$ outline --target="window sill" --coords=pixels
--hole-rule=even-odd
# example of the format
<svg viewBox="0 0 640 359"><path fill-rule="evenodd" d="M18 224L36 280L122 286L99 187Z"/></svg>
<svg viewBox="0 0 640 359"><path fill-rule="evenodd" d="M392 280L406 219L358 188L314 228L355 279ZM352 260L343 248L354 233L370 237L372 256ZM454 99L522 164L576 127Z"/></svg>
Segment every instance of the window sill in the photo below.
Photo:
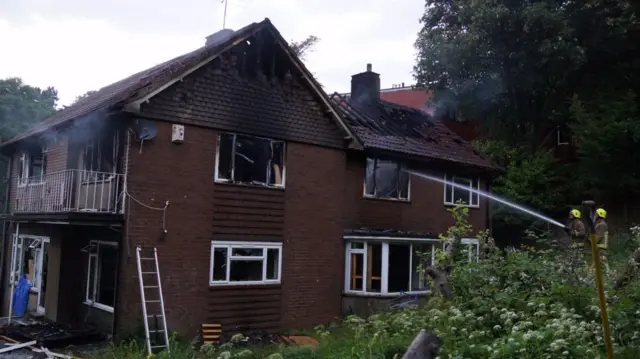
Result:
<svg viewBox="0 0 640 359"><path fill-rule="evenodd" d="M411 292L399 293L385 293L387 294L369 292L347 291L343 291L343 296L354 297L358 297L381 298L397 298L403 296L423 296L430 293L429 289L424 291Z"/></svg>
<svg viewBox="0 0 640 359"><path fill-rule="evenodd" d="M250 281L240 282L210 282L209 285L210 289L215 288L234 287L234 288L246 286L247 287L273 286L277 286L281 284L281 281L254 281L248 282Z"/></svg>
<svg viewBox="0 0 640 359"><path fill-rule="evenodd" d="M365 195L364 194L363 199L367 200L378 201L396 203L402 203L411 204L411 199L393 198L377 197L373 196Z"/></svg>
<svg viewBox="0 0 640 359"><path fill-rule="evenodd" d="M480 207L480 205L466 205L455 203L446 203L445 201L444 206L449 207L454 207L458 206L466 208L475 209L479 209Z"/></svg>
<svg viewBox="0 0 640 359"><path fill-rule="evenodd" d="M40 186L46 184L46 181L42 181L42 182L21 183L18 183L17 187L20 188L24 188L34 186Z"/></svg>
<svg viewBox="0 0 640 359"><path fill-rule="evenodd" d="M278 186L280 185L275 185L257 184L237 182L222 180L217 179L213 181L216 184L230 186L234 186L248 188L260 188L278 190L285 190L285 186L284 185Z"/></svg>
<svg viewBox="0 0 640 359"><path fill-rule="evenodd" d="M114 313L114 308L109 306L98 303L87 301L86 301L82 303L90 307L91 307L104 311L111 313Z"/></svg>

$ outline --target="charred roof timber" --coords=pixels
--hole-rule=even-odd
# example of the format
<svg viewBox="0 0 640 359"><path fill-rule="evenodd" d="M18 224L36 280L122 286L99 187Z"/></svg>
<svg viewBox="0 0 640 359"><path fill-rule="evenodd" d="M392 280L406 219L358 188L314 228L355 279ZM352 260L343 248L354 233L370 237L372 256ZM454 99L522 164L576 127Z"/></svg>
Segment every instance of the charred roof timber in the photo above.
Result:
<svg viewBox="0 0 640 359"><path fill-rule="evenodd" d="M368 63L366 67L366 71L352 76L351 83L351 95L352 100L358 103L374 102L375 101L380 100L380 75L372 71L372 64Z"/></svg>
<svg viewBox="0 0 640 359"><path fill-rule="evenodd" d="M206 37L205 47L206 46L216 45L223 42L232 36L235 32L234 30L228 29L222 29Z"/></svg>

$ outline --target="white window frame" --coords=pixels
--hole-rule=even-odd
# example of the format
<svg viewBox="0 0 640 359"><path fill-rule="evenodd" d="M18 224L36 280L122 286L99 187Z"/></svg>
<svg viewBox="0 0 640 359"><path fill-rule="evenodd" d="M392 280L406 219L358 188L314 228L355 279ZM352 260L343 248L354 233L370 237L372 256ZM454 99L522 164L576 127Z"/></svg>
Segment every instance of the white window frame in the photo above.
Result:
<svg viewBox="0 0 640 359"><path fill-rule="evenodd" d="M399 292L388 292L388 276L389 264L388 260L389 250L389 244L410 244L409 278L410 278L409 289L412 285L411 281L413 268L413 244L431 244L431 262L435 264L435 249L445 249L445 243L438 239L420 238L383 237L367 236L345 236L345 267L344 290L344 294L356 294L360 296L398 296L404 294ZM351 254L358 253L363 255L363 268L366 268L367 258L367 248L369 243L375 243L382 244L382 255L381 292L367 292L366 270L363 270L363 281L362 290L354 290L350 289ZM479 242L477 238L461 238L461 245L467 245L470 262L473 257L473 252L469 245L475 245L475 260L477 261L479 257ZM407 291L403 293L409 295L428 293L429 289L422 291ZM352 243L364 243L364 248L356 249L351 248Z"/></svg>
<svg viewBox="0 0 640 359"><path fill-rule="evenodd" d="M557 141L556 141L558 146L565 145L569 145L570 143L569 141L563 142L561 140L562 136L562 129L558 126L556 130Z"/></svg>
<svg viewBox="0 0 640 359"><path fill-rule="evenodd" d="M104 161L105 161L104 156L106 155L103 146L104 144L100 137L94 137L88 140L81 148L79 159L79 166L81 173L81 179L83 184L90 183L108 182L115 178L116 174L117 160L116 162L119 143L118 131L113 134L113 142L112 155L113 167L110 172L104 172L100 170ZM93 166L93 164L85 162L86 155L89 150L97 152L97 163L96 163L98 170L86 169L89 165Z"/></svg>
<svg viewBox="0 0 640 359"><path fill-rule="evenodd" d="M385 200L394 201L409 202L411 199L411 174L407 173L407 198L400 197L400 191L397 198L393 197L385 197L376 195L374 190L374 194L367 194L366 178L367 162L369 158L375 161L377 171L377 161L382 160L395 162L398 166L400 171L404 168L406 168L405 164L397 161L382 159L375 157L365 157L365 166L363 182L363 197L366 198ZM375 170L374 175L375 177Z"/></svg>
<svg viewBox="0 0 640 359"><path fill-rule="evenodd" d="M99 256L100 246L108 246L118 248L118 244L114 242L91 240L89 246L86 247L96 246L96 253L92 253L88 250L89 253L87 261L87 270L85 296L84 304L110 313L114 313L114 307L100 303L95 300L97 294L98 284L98 279L101 268L101 265L99 261ZM91 261L93 257L95 262L94 273L91 272ZM90 279L93 275L93 288L89 288Z"/></svg>
<svg viewBox="0 0 640 359"><path fill-rule="evenodd" d="M46 173L47 160L45 160L48 155L48 146L45 144L41 144L41 152L43 159L43 175L39 181L30 182L31 178L30 168L31 162L31 154L34 152L27 150L22 150L20 153L19 165L21 170L21 176L18 177L18 187L25 187L31 185L40 185L46 183Z"/></svg>
<svg viewBox="0 0 640 359"><path fill-rule="evenodd" d="M283 260L282 253L283 242L259 242L237 241L211 241L210 256L209 286L251 285L280 284L282 275L282 264ZM249 260L262 261L263 267L262 273L263 277L260 281L231 281L230 276L231 262L234 260L241 260L245 261ZM227 250L226 263L226 276L225 280L213 280L214 264L214 257L215 249L225 248ZM268 249L276 249L278 253L277 279L267 279ZM263 256L231 256L233 248L252 249L263 249Z"/></svg>
<svg viewBox="0 0 640 359"><path fill-rule="evenodd" d="M266 137L250 135L246 134L229 132L220 132L217 137L217 142L215 159L214 180L217 183L231 183L241 185L274 188L285 188L286 182L286 167L287 158L286 154L287 148L287 143L284 141ZM283 147L283 160L281 177L282 175L282 184L271 184L265 183L255 184L236 182L234 178L235 169L233 163L234 154L232 152L232 164L231 177L230 179L220 178L219 174L220 152L221 136L224 135L229 135L233 136L232 150L235 151L235 145L236 137L239 136L249 137L282 143ZM267 166L267 179L270 178L271 168Z"/></svg>
<svg viewBox="0 0 640 359"><path fill-rule="evenodd" d="M44 255L43 251L45 242L50 245L50 237L25 234L13 235L11 266L10 284L16 285L23 274L24 264L24 253L26 249L36 249L34 268L35 273L34 278L30 292L37 294L37 313L44 313L45 308L40 305L42 283L43 263ZM25 249L25 239L30 239L34 241Z"/></svg>
<svg viewBox="0 0 640 359"><path fill-rule="evenodd" d="M455 203L454 201L454 197L456 186L450 185L450 183L456 183L455 180L464 180L469 182L469 188L473 190L480 190L480 177L473 178L444 174L444 181L447 182L443 184L444 189L443 196L443 201L446 206L456 206L460 205L461 207L478 208L480 207L480 195L469 190L469 196L468 203L463 204ZM451 201L447 201L447 194L448 186L449 188L451 197ZM473 198L475 195L476 201L473 205Z"/></svg>

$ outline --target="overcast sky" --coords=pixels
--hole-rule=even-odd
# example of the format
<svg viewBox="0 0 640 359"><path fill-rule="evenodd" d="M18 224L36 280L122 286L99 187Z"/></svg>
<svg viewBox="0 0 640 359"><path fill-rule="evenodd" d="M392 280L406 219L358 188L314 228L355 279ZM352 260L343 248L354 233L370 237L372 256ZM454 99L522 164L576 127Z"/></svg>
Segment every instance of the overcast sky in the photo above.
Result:
<svg viewBox="0 0 640 359"><path fill-rule="evenodd" d="M204 45L204 37L222 28L224 5L221 0L121 0L99 1L77 0L0 0L0 78L21 77L28 84L43 87L54 86L59 90L60 104L68 104L84 92L100 88L134 73ZM252 22L258 22L268 17L286 39L300 40L314 34L321 39L315 50L307 56L306 65L318 78L328 92L349 92L350 76L365 70L366 63L372 63L374 71L380 73L383 88L404 82L408 84L413 83L412 70L415 52L413 44L420 27L418 21L424 9L424 0L228 0L226 27L236 30Z"/></svg>

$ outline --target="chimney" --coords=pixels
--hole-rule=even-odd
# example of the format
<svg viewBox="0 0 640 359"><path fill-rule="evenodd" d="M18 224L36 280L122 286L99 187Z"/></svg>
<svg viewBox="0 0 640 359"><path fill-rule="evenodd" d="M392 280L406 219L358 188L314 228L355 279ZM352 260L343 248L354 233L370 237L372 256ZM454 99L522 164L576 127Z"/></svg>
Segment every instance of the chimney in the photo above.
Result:
<svg viewBox="0 0 640 359"><path fill-rule="evenodd" d="M367 63L366 71L352 76L351 83L351 99L357 102L368 102L378 100L380 99L380 75L372 71L372 65Z"/></svg>
<svg viewBox="0 0 640 359"><path fill-rule="evenodd" d="M206 46L216 45L223 42L232 36L232 35L236 32L230 29L223 29L210 35L206 37L205 47Z"/></svg>

